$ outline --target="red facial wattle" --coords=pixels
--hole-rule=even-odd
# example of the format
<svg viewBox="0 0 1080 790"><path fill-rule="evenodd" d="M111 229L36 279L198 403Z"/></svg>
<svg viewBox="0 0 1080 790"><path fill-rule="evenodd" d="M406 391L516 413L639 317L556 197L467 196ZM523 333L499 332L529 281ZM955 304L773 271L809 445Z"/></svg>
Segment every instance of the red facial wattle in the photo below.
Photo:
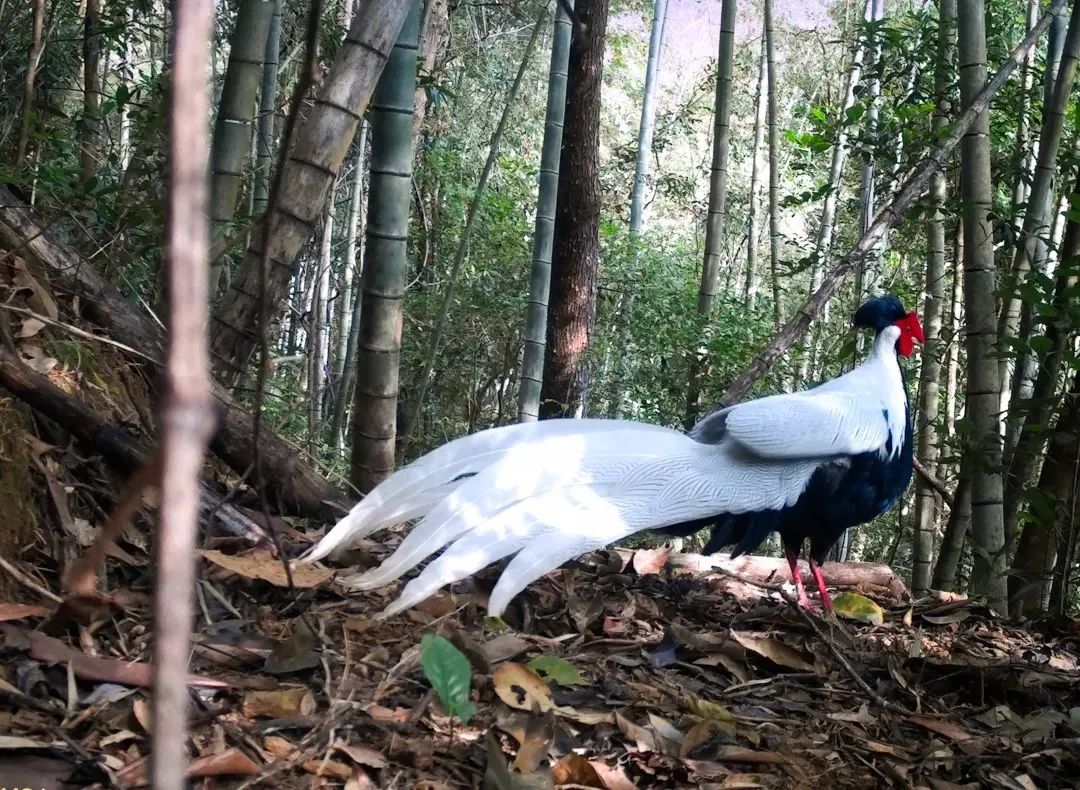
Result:
<svg viewBox="0 0 1080 790"><path fill-rule="evenodd" d="M898 353L904 357L910 356L914 349L914 341L925 343L925 338L923 329L916 313L914 311L893 323L901 332L898 342Z"/></svg>

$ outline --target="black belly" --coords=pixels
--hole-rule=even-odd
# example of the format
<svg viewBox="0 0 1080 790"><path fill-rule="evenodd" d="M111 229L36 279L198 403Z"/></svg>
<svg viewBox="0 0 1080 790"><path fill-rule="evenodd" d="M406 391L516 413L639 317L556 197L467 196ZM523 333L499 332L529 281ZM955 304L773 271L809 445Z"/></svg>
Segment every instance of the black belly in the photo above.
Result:
<svg viewBox="0 0 1080 790"><path fill-rule="evenodd" d="M883 459L875 452L826 461L815 471L803 494L794 505L780 510L769 510L737 514L722 514L673 525L656 531L669 535L685 537L709 526L713 530L702 553L713 553L728 545L734 545L732 556L754 551L771 532L778 532L785 545L800 552L805 541L810 540L810 556L821 563L830 549L848 528L869 522L891 508L909 484L912 473L912 435L910 423L906 426L904 447L897 456Z"/></svg>

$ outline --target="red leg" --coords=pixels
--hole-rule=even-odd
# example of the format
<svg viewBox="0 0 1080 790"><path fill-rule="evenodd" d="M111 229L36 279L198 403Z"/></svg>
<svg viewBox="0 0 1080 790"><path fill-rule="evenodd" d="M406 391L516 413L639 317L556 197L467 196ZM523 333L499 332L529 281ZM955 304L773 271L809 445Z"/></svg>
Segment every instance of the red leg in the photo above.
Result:
<svg viewBox="0 0 1080 790"><path fill-rule="evenodd" d="M785 546L785 552L791 570L792 578L797 590L798 602L805 609L809 610L811 605L805 589L801 575L799 571L796 552L792 548Z"/></svg>
<svg viewBox="0 0 1080 790"><path fill-rule="evenodd" d="M811 557L808 560L810 568L818 588L824 608L828 611L833 611L833 606L827 588L823 572L819 564Z"/></svg>

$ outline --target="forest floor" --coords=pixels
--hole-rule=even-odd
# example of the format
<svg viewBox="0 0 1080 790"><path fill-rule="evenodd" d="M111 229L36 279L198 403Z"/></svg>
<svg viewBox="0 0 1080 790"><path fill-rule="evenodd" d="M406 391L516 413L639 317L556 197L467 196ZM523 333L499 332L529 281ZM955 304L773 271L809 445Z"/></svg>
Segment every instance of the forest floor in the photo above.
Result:
<svg viewBox="0 0 1080 790"><path fill-rule="evenodd" d="M396 595L397 585L376 593L340 593L320 566L298 568L290 591L278 560L266 549L246 550L233 538L216 538L202 550L192 662L193 773L203 787L491 788L774 787L1075 788L1080 769L1080 621L1061 618L1012 628L977 603L961 599L911 602L878 598L886 613L879 625L807 615L782 598L778 585L749 585L728 573L695 571L665 550L598 552L535 583L513 603L505 622L485 620L483 602L496 568L386 622L373 617ZM145 786L149 740L150 583L146 556L130 544L113 552L103 584L109 596L48 604L26 565L19 571L23 603L0 602L0 785L22 787ZM469 659L475 713L465 725L448 717L419 660L421 637L441 633ZM354 555L366 567L385 554L399 538L391 534L388 545L367 541ZM307 545L298 532L285 529L286 555Z"/></svg>

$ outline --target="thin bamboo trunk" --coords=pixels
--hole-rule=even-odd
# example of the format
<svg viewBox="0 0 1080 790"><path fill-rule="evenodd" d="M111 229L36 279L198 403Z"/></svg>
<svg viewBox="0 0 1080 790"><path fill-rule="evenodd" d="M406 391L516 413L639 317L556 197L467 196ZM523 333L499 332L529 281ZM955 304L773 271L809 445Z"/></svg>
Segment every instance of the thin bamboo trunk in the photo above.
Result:
<svg viewBox="0 0 1080 790"><path fill-rule="evenodd" d="M948 437L956 436L959 366L961 346L961 330L963 322L963 306L964 302L963 291L963 230L962 223L958 221L953 236L953 252L951 294L949 315L949 342L946 355L945 427Z"/></svg>
<svg viewBox="0 0 1080 790"><path fill-rule="evenodd" d="M352 401L353 386L355 381L355 367L362 301L359 285L363 271L358 269L357 262L362 260L360 250L363 229L361 225L364 191L364 178L368 170L367 145L369 125L366 121L361 126L359 139L357 144L358 154L350 198L350 208L346 227L345 286L341 295L346 312L341 330L344 346L340 353L342 362L338 375L339 386L335 401L329 440L333 449L339 449L344 443L346 405Z"/></svg>
<svg viewBox="0 0 1080 790"><path fill-rule="evenodd" d="M1020 166L1013 189L1012 206L1017 208L1026 204L1034 171L1036 148L1031 138L1030 119L1035 70L1036 51L1032 49L1021 66L1020 81L1021 85L1020 102L1017 118L1017 126L1015 148L1015 160ZM1033 28L1038 18L1039 0L1028 0L1026 28L1029 32ZM1013 220L1013 227L1017 240L1022 240L1023 216L1018 210Z"/></svg>
<svg viewBox="0 0 1080 790"><path fill-rule="evenodd" d="M643 223L646 184L650 157L652 153L652 145L656 107L656 85L664 33L667 10L667 0L654 0L653 15L642 107L635 164L635 173L631 196L629 228L631 234L636 235L640 233Z"/></svg>
<svg viewBox="0 0 1080 790"><path fill-rule="evenodd" d="M230 53L214 130L210 164L212 174L210 208L215 243L211 267L211 293L215 294L220 284L225 237L236 210L244 173L244 167L248 160L259 87L271 21L274 15L275 3L271 0L242 0L238 8L233 32L230 38Z"/></svg>
<svg viewBox="0 0 1080 790"><path fill-rule="evenodd" d="M750 306L757 292L757 270L759 239L758 222L758 197L761 171L763 166L761 158L766 123L767 63L767 42L763 35L759 63L759 71L755 99L755 118L752 157L751 178L747 221L748 229L747 264L743 295L745 306Z"/></svg>
<svg viewBox="0 0 1080 790"><path fill-rule="evenodd" d="M1001 614L1007 612L1006 566L1001 463L1002 443L998 416L1000 380L994 349L997 334L993 232L991 219L993 188L989 134L989 112L980 112L963 139L961 157L965 259L966 337L968 366L966 416L971 427L965 451L971 460L973 562L971 589ZM985 16L984 0L958 0L958 47L961 96L964 107L970 107L987 82Z"/></svg>
<svg viewBox="0 0 1080 790"><path fill-rule="evenodd" d="M278 81L282 19L282 0L273 0L273 11L267 36L261 74L258 111L256 157L253 191L253 213L257 216L263 216L267 207L274 160Z"/></svg>
<svg viewBox="0 0 1080 790"><path fill-rule="evenodd" d="M843 122L838 131L832 154L826 194L822 206L811 269L811 294L816 293L821 288L831 255L836 221L836 207L844 167L849 149L847 124ZM865 50L863 44L857 44L854 49L845 87L844 99L838 116L843 120L855 103L856 89L860 81ZM797 383L803 384L813 372L816 363L817 345L813 336L813 325L811 321L803 339L807 350L800 358L796 373ZM828 317L827 304L823 307L822 316L825 321ZM866 9L872 8L873 0L866 0Z"/></svg>
<svg viewBox="0 0 1080 790"><path fill-rule="evenodd" d="M782 320L783 310L779 268L780 246L779 211L779 165L776 69L774 47L773 0L764 0L764 33L766 45L767 75L767 110L769 177L770 274L772 283L774 326L778 331Z"/></svg>
<svg viewBox="0 0 1080 790"><path fill-rule="evenodd" d="M436 361L439 346L452 303L458 277L468 252L470 239L489 178L496 162L501 141L506 129L526 72L547 15L546 6L538 17L525 47L515 79L507 96L499 123L491 138L487 157L467 213L466 219L447 281L444 296L432 330L425 361L418 378L413 402L410 406L411 416L403 433L408 443L411 431L421 420L423 403Z"/></svg>
<svg viewBox="0 0 1080 790"><path fill-rule="evenodd" d="M1015 448L1008 461L1005 482L1004 507L1006 537L1010 542L1019 523L1024 493L1036 475L1038 462L1043 455L1049 426L1059 398L1059 386L1066 354L1075 334L1075 329L1070 322L1070 306L1074 299L1077 280L1075 265L1063 265L1056 271L1054 291L1042 340L1045 352L1036 360L1038 373ZM1063 260L1072 260L1080 251L1080 222L1069 220L1062 248ZM1080 200L1080 177L1073 188L1072 200Z"/></svg>
<svg viewBox="0 0 1080 790"><path fill-rule="evenodd" d="M80 178L85 183L95 176L101 156L100 148L102 120L100 110L101 88L101 0L86 0L85 7L83 49L83 113L80 134Z"/></svg>
<svg viewBox="0 0 1080 790"><path fill-rule="evenodd" d="M312 335L309 340L310 358L308 399L309 403L309 441L312 452L317 448L318 439L322 436L323 404L328 376L327 368L330 327L327 314L330 295L332 256L334 193L333 187L326 211L315 269L311 317Z"/></svg>
<svg viewBox="0 0 1080 790"><path fill-rule="evenodd" d="M643 100L635 162L635 174L632 188L629 224L631 265L630 274L615 311L613 341L606 350L603 369L607 370L614 358L614 373L611 377L609 416L617 419L622 417L624 384L630 377L628 347L636 288L637 265L641 250L639 240L644 218L645 188L650 158L653 152L652 146L656 103L655 99L657 76L659 69L667 9L667 0L655 0Z"/></svg>
<svg viewBox="0 0 1080 790"><path fill-rule="evenodd" d="M519 422L530 422L538 419L546 341L547 310L551 276L551 259L566 100L566 89L571 30L570 20L561 4L557 8L552 41L544 134L542 146L536 216L533 241L529 299L527 307L518 409Z"/></svg>
<svg viewBox="0 0 1080 790"><path fill-rule="evenodd" d="M373 94L370 116L371 134L371 172L362 280L363 294L357 356L357 378L352 426L351 482L364 494L394 470L402 323L407 271L407 242L411 199L412 151L412 120L417 67L417 41L420 11L419 2L412 2L400 33ZM356 13L353 30L364 15Z"/></svg>
<svg viewBox="0 0 1080 790"><path fill-rule="evenodd" d="M698 312L704 315L711 313L716 295L723 244L723 235L726 212L726 200L730 135L734 46L734 34L737 0L722 0L714 111L713 140L709 203L706 224L704 259L698 303Z"/></svg>
<svg viewBox="0 0 1080 790"><path fill-rule="evenodd" d="M30 143L34 110L35 85L38 67L44 48L44 24L45 0L34 0L32 15L31 42L28 53L27 66L23 81L23 92L20 110L20 123L14 162L15 168L27 165L27 154Z"/></svg>
<svg viewBox="0 0 1080 790"><path fill-rule="evenodd" d="M941 333L944 302L945 258L945 205L947 197L946 174L940 170L932 178L929 190L931 212L927 222L927 258L923 323L926 341L921 352L921 359L918 417L918 457L932 474L937 474L937 427L939 412L941 368ZM938 519L938 505L936 493L921 476L917 476L915 491L916 504L912 566L912 590L917 595L925 593L931 583L934 541ZM939 34L935 80L936 106L931 127L935 135L940 135L949 123L950 107L949 87L952 83L955 66L955 0L939 0Z"/></svg>
<svg viewBox="0 0 1080 790"><path fill-rule="evenodd" d="M874 217L876 200L875 146L873 142L877 133L881 88L881 44L877 26L884 17L884 0L868 0L865 16L869 31L867 64L869 75L866 88L867 104L865 127L865 133L872 146L865 151L860 179L859 205L860 209L859 222L860 235L865 233ZM875 246L869 255L860 260L855 276L855 304L861 304L865 293L868 267L880 268L880 246ZM861 353L865 333L854 333L857 352Z"/></svg>

